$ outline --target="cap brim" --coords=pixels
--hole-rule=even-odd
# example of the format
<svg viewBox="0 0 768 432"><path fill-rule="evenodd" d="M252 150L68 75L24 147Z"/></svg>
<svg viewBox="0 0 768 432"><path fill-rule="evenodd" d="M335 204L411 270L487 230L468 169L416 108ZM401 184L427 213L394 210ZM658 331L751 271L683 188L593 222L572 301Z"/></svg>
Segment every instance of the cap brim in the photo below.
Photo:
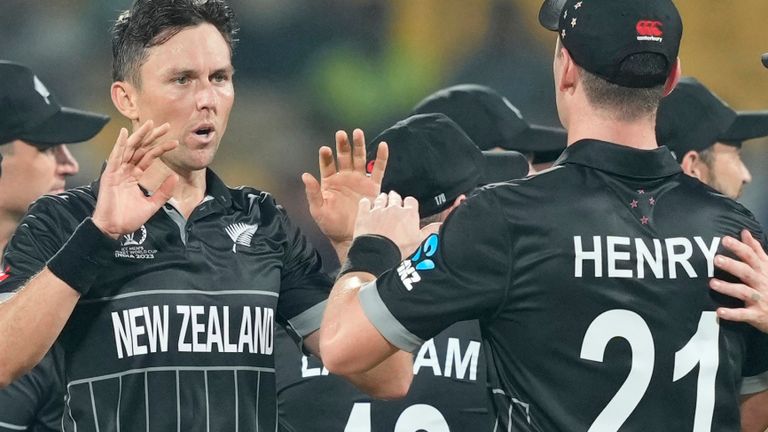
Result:
<svg viewBox="0 0 768 432"><path fill-rule="evenodd" d="M18 138L22 140L27 141L38 146L51 146L61 144L76 143L86 141L94 137L104 126L109 121L109 117L105 115L64 107L61 110L47 120L22 134Z"/></svg>
<svg viewBox="0 0 768 432"><path fill-rule="evenodd" d="M479 185L495 183L522 178L528 175L529 169L528 161L524 155L516 151L483 151L484 163L483 171L479 180Z"/></svg>
<svg viewBox="0 0 768 432"><path fill-rule="evenodd" d="M768 53L766 53L761 56L761 60L764 67L768 68Z"/></svg>
<svg viewBox="0 0 768 432"><path fill-rule="evenodd" d="M528 153L550 152L565 149L567 142L567 133L563 128L559 128L533 125L518 134L514 139L508 141L501 147L506 150L510 150Z"/></svg>
<svg viewBox="0 0 768 432"><path fill-rule="evenodd" d="M558 31L560 15L567 0L545 0L539 12L539 23L545 28L551 31Z"/></svg>
<svg viewBox="0 0 768 432"><path fill-rule="evenodd" d="M729 129L723 136L717 137L722 141L741 141L768 136L768 111L754 111L750 112L738 112L735 120Z"/></svg>

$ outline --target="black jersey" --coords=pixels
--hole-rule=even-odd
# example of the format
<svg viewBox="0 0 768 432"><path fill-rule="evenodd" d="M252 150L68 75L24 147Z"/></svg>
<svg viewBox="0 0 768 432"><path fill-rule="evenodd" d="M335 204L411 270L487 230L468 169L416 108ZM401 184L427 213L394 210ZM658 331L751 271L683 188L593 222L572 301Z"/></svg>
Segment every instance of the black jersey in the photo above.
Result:
<svg viewBox="0 0 768 432"><path fill-rule="evenodd" d="M276 351L278 402L280 422L285 432L347 432L441 431L445 432L490 431L492 427L487 390L485 363L481 345L480 330L477 321L458 322L426 342L414 354L414 379L408 394L404 399L393 401L376 400L358 390L342 378L329 374L317 358L303 355L284 332L276 332Z"/></svg>
<svg viewBox="0 0 768 432"><path fill-rule="evenodd" d="M489 366L488 370L498 430L553 431L730 431L739 429L739 391L743 376L757 376L768 371L767 336L744 324L717 321L716 307L739 303L710 291L707 280L715 274L713 260L723 235L737 236L745 227L764 240L761 228L745 208L684 174L666 148L644 151L593 140L583 140L569 147L554 168L534 177L491 186L472 197L451 214L438 235L428 237L415 254L359 292L364 311L382 334L394 345L410 351L455 321L480 318Z"/></svg>
<svg viewBox="0 0 768 432"><path fill-rule="evenodd" d="M273 324L281 323L298 336L305 336L318 328L331 282L320 270L320 257L269 194L247 188L229 189L209 170L207 174L207 196L186 220L168 203L137 231L122 237L110 266L99 270L97 282L87 295L80 299L59 339L64 352L65 388L64 431L253 431L274 431L276 427ZM3 290L15 290L44 266L45 261L55 254L81 221L92 214L95 204L97 183L89 187L77 188L60 195L43 197L33 205L9 243L5 256L6 279L0 285Z"/></svg>
<svg viewBox="0 0 768 432"><path fill-rule="evenodd" d="M0 390L0 432L22 431L35 432L52 432L61 430L62 415L64 402L63 379L63 353L60 345L54 345L39 364L28 373L16 380L7 387Z"/></svg>

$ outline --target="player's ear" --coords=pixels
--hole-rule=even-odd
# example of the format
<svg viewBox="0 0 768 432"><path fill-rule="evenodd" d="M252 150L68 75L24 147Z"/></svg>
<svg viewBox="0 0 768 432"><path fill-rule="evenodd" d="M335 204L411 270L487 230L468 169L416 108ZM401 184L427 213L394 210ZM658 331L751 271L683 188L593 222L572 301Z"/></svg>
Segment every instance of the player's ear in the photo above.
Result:
<svg viewBox="0 0 768 432"><path fill-rule="evenodd" d="M560 72L560 76L556 77L559 91L571 94L575 91L576 85L580 78L580 69L572 59L567 49L561 45L562 65Z"/></svg>
<svg viewBox="0 0 768 432"><path fill-rule="evenodd" d="M137 103L137 92L134 85L126 81L116 81L112 83L111 89L111 97L114 105L121 114L132 121L137 121L139 118L139 111Z"/></svg>
<svg viewBox="0 0 768 432"><path fill-rule="evenodd" d="M449 208L452 210L456 208L467 198L466 194L461 194L455 199L451 207Z"/></svg>
<svg viewBox="0 0 768 432"><path fill-rule="evenodd" d="M681 168L684 173L690 176L703 180L704 171L704 165L701 156L698 151L691 150L686 153L683 157L680 162Z"/></svg>
<svg viewBox="0 0 768 432"><path fill-rule="evenodd" d="M682 73L681 66L681 62L679 58L677 58L675 66L672 69L668 77L664 87L664 97L668 96L676 87L678 83Z"/></svg>

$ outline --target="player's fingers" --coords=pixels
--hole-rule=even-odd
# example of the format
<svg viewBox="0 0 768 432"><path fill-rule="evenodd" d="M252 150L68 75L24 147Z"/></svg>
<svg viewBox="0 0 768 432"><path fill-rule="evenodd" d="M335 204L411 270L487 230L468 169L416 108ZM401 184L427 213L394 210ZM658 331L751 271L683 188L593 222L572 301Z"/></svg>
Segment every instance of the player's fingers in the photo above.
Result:
<svg viewBox="0 0 768 432"><path fill-rule="evenodd" d="M371 178L376 185L381 186L386 168L389 154L388 153L388 145L384 142L382 142L378 145L376 157L371 175Z"/></svg>
<svg viewBox="0 0 768 432"><path fill-rule="evenodd" d="M740 260L754 268L758 265L757 258L752 248L748 245L730 236L725 236L722 240L723 246L734 253Z"/></svg>
<svg viewBox="0 0 768 432"><path fill-rule="evenodd" d="M133 157L134 152L140 145L144 138L150 131L153 127L153 120L148 120L138 128L134 133L129 136L122 154L121 155L120 159L122 163L128 163Z"/></svg>
<svg viewBox="0 0 768 432"><path fill-rule="evenodd" d="M733 283L714 278L709 281L710 288L720 293L743 301L746 303L753 303L761 300L761 295L755 290L741 283Z"/></svg>
<svg viewBox="0 0 768 432"><path fill-rule="evenodd" d="M172 141L167 141L153 148L148 150L141 159L136 165L137 168L142 171L146 170L154 161L164 154L176 148L179 142L175 140L170 140Z"/></svg>
<svg viewBox="0 0 768 432"><path fill-rule="evenodd" d="M362 198L361 198L358 204L358 214L357 212L358 217L358 219L361 215L366 214L371 210L371 204L372 204L370 199L366 197Z"/></svg>
<svg viewBox="0 0 768 432"><path fill-rule="evenodd" d="M337 173L337 169L335 161L333 157L333 152L330 147L322 146L319 150L319 162L320 178L323 179L330 177Z"/></svg>
<svg viewBox="0 0 768 432"><path fill-rule="evenodd" d="M402 207L403 202L402 198L398 193L394 191L390 191L388 195L388 206L391 207Z"/></svg>
<svg viewBox="0 0 768 432"><path fill-rule="evenodd" d="M768 261L768 255L763 248L762 244L752 235L750 231L744 229L741 233L741 238L743 243L747 244L753 251L760 261L764 262Z"/></svg>
<svg viewBox="0 0 768 432"><path fill-rule="evenodd" d="M322 208L323 202L322 194L319 182L312 175L308 173L304 173L301 177L302 181L304 184L306 197L311 211L317 209Z"/></svg>
<svg viewBox="0 0 768 432"><path fill-rule="evenodd" d="M117 139L115 144L110 153L107 160L107 166L105 171L113 172L117 170L120 165L120 156L122 152L129 135L127 128L121 128Z"/></svg>
<svg viewBox="0 0 768 432"><path fill-rule="evenodd" d="M722 319L730 321L751 323L756 321L758 318L757 312L750 310L746 308L721 308L723 307L717 309L717 316Z"/></svg>
<svg viewBox="0 0 768 432"><path fill-rule="evenodd" d="M166 122L163 124L150 130L147 135L143 139L141 144L141 148L150 147L160 138L166 134L170 129L170 124Z"/></svg>
<svg viewBox="0 0 768 432"><path fill-rule="evenodd" d="M174 173L170 173L164 180L158 189L149 198L152 203L158 208L159 208L163 205L172 197L173 191L178 181L178 175Z"/></svg>
<svg viewBox="0 0 768 432"><path fill-rule="evenodd" d="M353 132L353 147L352 152L353 164L354 170L359 172L365 174L366 166L366 156L365 139L364 132L360 129L355 129Z"/></svg>
<svg viewBox="0 0 768 432"><path fill-rule="evenodd" d="M419 205L417 200L413 197L409 196L403 200L403 207L405 208L418 210Z"/></svg>
<svg viewBox="0 0 768 432"><path fill-rule="evenodd" d="M756 272L747 264L722 255L716 255L715 258L714 263L716 267L727 272L736 277L746 284L752 286L753 286L759 282L755 276Z"/></svg>
<svg viewBox="0 0 768 432"><path fill-rule="evenodd" d="M337 131L336 136L336 149L339 171L350 170L353 168L352 155L352 150L348 135L345 131Z"/></svg>
<svg viewBox="0 0 768 432"><path fill-rule="evenodd" d="M373 209L379 209L384 208L387 204L388 199L388 195L385 193L381 193L374 199L373 204Z"/></svg>

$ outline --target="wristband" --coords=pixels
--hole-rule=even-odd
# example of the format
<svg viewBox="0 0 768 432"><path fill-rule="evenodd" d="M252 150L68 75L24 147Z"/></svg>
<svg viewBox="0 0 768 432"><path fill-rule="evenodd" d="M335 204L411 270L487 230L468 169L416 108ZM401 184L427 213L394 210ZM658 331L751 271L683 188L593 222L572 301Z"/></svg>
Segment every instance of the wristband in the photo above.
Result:
<svg viewBox="0 0 768 432"><path fill-rule="evenodd" d="M69 239L53 257L47 263L48 269L57 277L84 296L86 295L95 282L100 272L110 261L113 251L119 246L119 242L105 235L93 222L92 218L88 217L77 227Z"/></svg>
<svg viewBox="0 0 768 432"><path fill-rule="evenodd" d="M393 241L386 237L378 235L363 235L354 239L347 255L347 259L340 269L337 280L347 273L352 272L366 272L372 274L378 278L383 273L398 265L402 259L401 253L399 248Z"/></svg>

